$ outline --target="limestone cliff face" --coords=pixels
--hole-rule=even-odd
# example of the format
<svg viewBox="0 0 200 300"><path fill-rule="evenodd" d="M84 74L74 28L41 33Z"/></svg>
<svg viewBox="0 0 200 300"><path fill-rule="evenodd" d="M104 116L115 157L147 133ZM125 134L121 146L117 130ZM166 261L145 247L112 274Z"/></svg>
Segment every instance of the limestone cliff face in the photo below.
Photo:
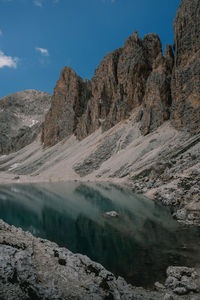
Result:
<svg viewBox="0 0 200 300"><path fill-rule="evenodd" d="M146 35L143 40L139 38L136 31L125 41L125 46L114 51L105 56L96 70L94 75L91 81L83 81L73 70L66 67L63 70L55 88L50 111L46 117L43 128L42 141L45 146L50 146L74 133L80 141L101 126L103 130L107 130L122 120L128 118L133 110L138 107L141 107L141 129L143 133L147 133L158 126L169 117L170 93L169 83L173 64L173 53L169 46L166 56L162 56L162 49L160 40L158 36L154 34ZM154 96L152 100L152 90L155 86Z"/></svg>
<svg viewBox="0 0 200 300"><path fill-rule="evenodd" d="M108 129L120 121L128 117L133 109L141 105L144 99L146 82L152 70L154 61L159 54L162 55L161 43L159 37L153 34L146 35L142 41L138 36L136 31L126 41L124 47L106 56L98 67L92 80L92 90L94 97L98 102L102 101L103 107L106 112L101 117L103 120L102 125L103 131Z"/></svg>
<svg viewBox="0 0 200 300"><path fill-rule="evenodd" d="M56 85L52 99L51 107L48 113L47 113L43 127L42 136L42 140L45 144L45 146L51 146L55 144L64 138L72 134L76 128L77 122L78 117L81 116L85 108L87 101L90 97L90 85L89 81L83 81L71 68L65 67L62 71L59 79Z"/></svg>
<svg viewBox="0 0 200 300"><path fill-rule="evenodd" d="M200 132L200 38L199 34L200 28L200 0L183 0L178 11L174 22L175 40L175 59L171 45L167 45L163 56L160 38L155 34L148 34L141 40L136 31L125 42L124 46L106 55L96 70L91 82L82 80L72 69L65 67L55 88L51 108L46 117L43 128L42 140L45 146L53 145L64 138L74 133L80 141L100 127L104 132L119 122L129 117L135 110L139 111L136 119L140 122L141 133L145 135L154 130L171 117L172 122L178 129L185 128L193 133Z"/></svg>
<svg viewBox="0 0 200 300"><path fill-rule="evenodd" d="M145 93L143 103L143 110L141 116L142 116L141 123L141 131L144 135L155 129L161 125L164 121L169 119L170 115L170 108L172 100L171 97L171 87L170 89L171 76L174 60L173 51L170 45L167 44L164 57L161 53L156 57L152 67L152 71L149 76L146 83Z"/></svg>
<svg viewBox="0 0 200 300"><path fill-rule="evenodd" d="M182 128L186 128L191 132L196 133L200 131L200 0L183 0L179 8L174 21L174 26L175 38L174 42L175 54L175 62L173 71L172 88L173 105L172 108L172 119L173 123L178 129Z"/></svg>

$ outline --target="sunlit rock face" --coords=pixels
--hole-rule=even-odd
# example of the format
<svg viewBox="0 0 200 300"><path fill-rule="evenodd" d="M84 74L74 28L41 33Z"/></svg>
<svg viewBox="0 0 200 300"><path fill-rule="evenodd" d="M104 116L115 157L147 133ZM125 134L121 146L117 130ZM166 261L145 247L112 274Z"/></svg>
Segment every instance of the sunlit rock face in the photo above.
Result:
<svg viewBox="0 0 200 300"><path fill-rule="evenodd" d="M172 100L171 97L171 90L170 86L172 69L173 68L174 58L173 51L170 45L166 45L165 53L164 57L161 52L154 61L152 66L152 70L147 80L146 84L145 93L143 101L143 113L141 121L141 130L142 134L147 134L162 125L164 121L168 120L170 115L170 108Z"/></svg>
<svg viewBox="0 0 200 300"><path fill-rule="evenodd" d="M51 107L48 113L47 113L43 127L42 136L42 140L46 146L50 146L55 144L64 138L70 136L74 131L77 125L78 119L83 113L88 100L91 94L90 89L91 91L90 83L88 80L84 81L70 68L64 67L62 71L59 79L54 90L54 93L52 98Z"/></svg>
<svg viewBox="0 0 200 300"><path fill-rule="evenodd" d="M34 90L26 90L20 92L9 95L0 99L0 154L7 154L18 150L31 143L37 136L41 129L41 125L44 120L45 115L50 107L51 96L47 93L41 92Z"/></svg>
<svg viewBox="0 0 200 300"><path fill-rule="evenodd" d="M51 109L47 116L44 124L42 140L45 146L52 145L74 133L80 141L100 127L104 131L130 116L135 111L139 111L137 119L140 123L141 132L145 135L154 130L171 117L173 125L178 129L185 128L193 133L199 132L200 128L200 49L200 41L199 37L200 23L199 11L200 4L198 0L183 0L178 10L174 23L175 39L174 43L175 55L175 62L173 51L170 45L166 46L165 54L163 56L160 38L155 34L148 34L141 40L136 31L125 42L124 46L106 55L97 68L91 81L84 82L74 71L65 67L55 88Z"/></svg>
<svg viewBox="0 0 200 300"><path fill-rule="evenodd" d="M83 81L72 69L66 67L62 70L60 78L55 88L50 111L46 117L43 128L42 141L46 147L52 145L74 133L79 140L83 139L101 126L103 131L107 130L119 122L129 117L134 109L140 109L141 130L144 135L156 128L169 118L169 109L171 102L170 82L173 63L173 52L168 45L166 53L163 57L161 43L159 37L155 34L147 34L142 41L136 31L125 42L124 47L118 49L106 55L96 70L92 80Z"/></svg>
<svg viewBox="0 0 200 300"><path fill-rule="evenodd" d="M174 42L175 56L175 62L173 71L172 88L173 105L172 108L172 120L177 129L183 128L187 128L190 132L197 133L200 131L200 4L199 0L183 0L179 8L174 21L174 26L175 38Z"/></svg>

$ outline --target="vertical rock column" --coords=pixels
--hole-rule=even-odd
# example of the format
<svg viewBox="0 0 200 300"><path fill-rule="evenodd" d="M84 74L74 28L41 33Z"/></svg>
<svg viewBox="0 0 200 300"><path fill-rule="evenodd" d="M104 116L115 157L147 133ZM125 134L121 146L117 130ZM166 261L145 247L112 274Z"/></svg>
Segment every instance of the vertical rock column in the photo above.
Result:
<svg viewBox="0 0 200 300"><path fill-rule="evenodd" d="M200 0L183 0L179 8L174 21L174 26L175 38L174 42L175 54L175 62L173 72L172 84L171 84L173 104L172 105L172 122L177 129L187 128L187 130L193 133L197 133L200 132Z"/></svg>
<svg viewBox="0 0 200 300"><path fill-rule="evenodd" d="M51 146L62 140L64 138L68 137L73 134L74 130L75 129L79 118L83 112L87 102L90 97L90 81L83 81L72 69L68 67L64 67L62 71L59 79L55 87L50 110L47 114L43 125L42 136L42 141L44 144L44 146Z"/></svg>

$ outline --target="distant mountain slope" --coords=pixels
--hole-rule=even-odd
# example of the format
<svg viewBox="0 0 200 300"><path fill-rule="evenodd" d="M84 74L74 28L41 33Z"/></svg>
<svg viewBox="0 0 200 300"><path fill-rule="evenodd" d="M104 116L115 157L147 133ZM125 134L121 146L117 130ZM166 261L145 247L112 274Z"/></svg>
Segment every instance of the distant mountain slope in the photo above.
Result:
<svg viewBox="0 0 200 300"><path fill-rule="evenodd" d="M0 154L4 154L19 150L34 140L41 129L41 125L44 120L45 115L50 107L50 103L51 97L48 93L41 92L34 90L28 90L15 93L0 99Z"/></svg>

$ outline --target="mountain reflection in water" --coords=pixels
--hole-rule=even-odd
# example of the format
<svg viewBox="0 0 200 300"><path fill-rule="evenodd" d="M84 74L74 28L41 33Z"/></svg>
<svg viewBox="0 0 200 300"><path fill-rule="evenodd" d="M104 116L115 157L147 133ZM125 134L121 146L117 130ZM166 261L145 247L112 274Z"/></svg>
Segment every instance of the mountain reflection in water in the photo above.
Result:
<svg viewBox="0 0 200 300"><path fill-rule="evenodd" d="M48 239L55 242L60 246L64 246L76 253L84 254L101 264L116 275L120 275L132 284L150 287L155 281L165 277L165 270L170 265L186 265L191 266L200 261L199 254L200 245L196 243L199 238L199 230L180 227L171 217L169 210L150 200L126 190L110 184L67 182L56 183L0 185L0 218L10 224L31 232L36 236ZM114 218L104 215L105 212L113 210L119 212L119 217Z"/></svg>

